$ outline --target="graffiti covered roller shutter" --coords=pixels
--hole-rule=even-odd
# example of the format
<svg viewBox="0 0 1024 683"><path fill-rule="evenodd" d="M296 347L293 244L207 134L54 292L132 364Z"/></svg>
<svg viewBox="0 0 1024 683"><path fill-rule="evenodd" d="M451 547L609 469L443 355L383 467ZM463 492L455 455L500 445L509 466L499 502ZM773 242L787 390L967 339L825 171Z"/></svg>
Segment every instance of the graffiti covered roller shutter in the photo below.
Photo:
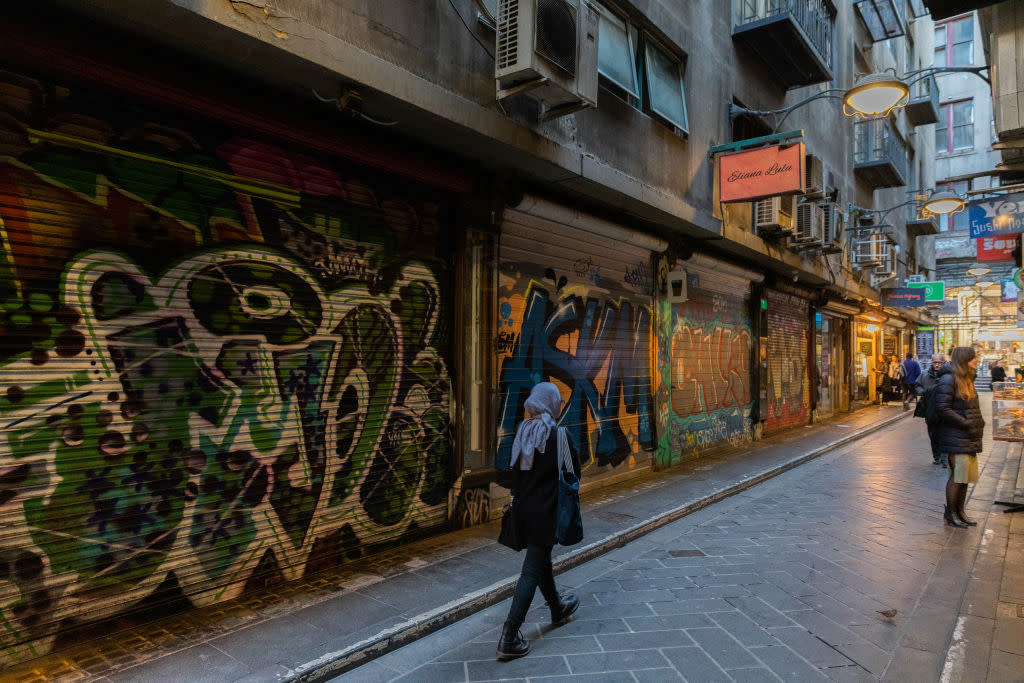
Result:
<svg viewBox="0 0 1024 683"><path fill-rule="evenodd" d="M768 357L768 395L764 413L766 434L795 426L807 424L809 418L810 392L808 374L809 302L795 295L767 289Z"/></svg>
<svg viewBox="0 0 1024 683"><path fill-rule="evenodd" d="M751 357L753 337L750 309L751 280L760 280L761 275L698 255L685 263L688 283L688 301L673 306L665 301L659 301L658 330L659 358L666 359L659 367L659 415L665 415L665 422L659 430L657 461L659 466L673 465L714 445L724 442L741 443L752 439Z"/></svg>
<svg viewBox="0 0 1024 683"><path fill-rule="evenodd" d="M0 74L0 200L2 335L0 346L0 515L3 531L0 565L9 569L0 585L2 661L10 662L52 646L59 624L114 616L144 598L187 599L198 606L238 596L247 585L298 577L419 529L444 525L451 482L448 236L442 228L451 211L433 193L364 182L355 170L234 131L108 98L19 74Z"/></svg>
<svg viewBox="0 0 1024 683"><path fill-rule="evenodd" d="M643 242L643 236L593 219L604 235L516 210L506 210L502 226L498 291L498 368L499 374L497 467L507 468L516 424L523 418L523 403L536 381L552 381L560 387L565 401L560 424L568 428L573 446L578 449L584 462L595 458L585 477L615 476L648 464L652 442L651 354L652 306L651 250L628 241ZM647 238L653 247L661 246Z"/></svg>

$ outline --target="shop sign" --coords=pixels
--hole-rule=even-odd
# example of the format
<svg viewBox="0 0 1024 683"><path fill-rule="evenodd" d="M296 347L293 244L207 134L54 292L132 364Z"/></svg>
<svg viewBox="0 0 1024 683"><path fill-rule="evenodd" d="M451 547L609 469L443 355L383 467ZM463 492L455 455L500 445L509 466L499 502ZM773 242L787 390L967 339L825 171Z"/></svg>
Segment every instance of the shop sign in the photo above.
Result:
<svg viewBox="0 0 1024 683"><path fill-rule="evenodd" d="M970 235L973 239L987 236L1020 233L1024 232L1024 193L1013 193L995 197L971 201L967 208L970 225Z"/></svg>
<svg viewBox="0 0 1024 683"><path fill-rule="evenodd" d="M959 299L947 299L942 301L942 307L934 312L938 315L959 315Z"/></svg>
<svg viewBox="0 0 1024 683"><path fill-rule="evenodd" d="M916 338L916 357L920 359L921 357L927 358L935 353L935 333L934 328L923 330L919 328Z"/></svg>
<svg viewBox="0 0 1024 683"><path fill-rule="evenodd" d="M977 260L982 261L995 262L1010 261L1014 261L1013 251L1017 246L1019 237L1013 236L1008 238L1004 237L983 237L977 239Z"/></svg>
<svg viewBox="0 0 1024 683"><path fill-rule="evenodd" d="M881 291L883 306L909 307L912 306L923 306L927 305L926 290L921 288L904 287L906 288L883 288Z"/></svg>
<svg viewBox="0 0 1024 683"><path fill-rule="evenodd" d="M993 328L981 328L972 337L973 341L986 342L1024 342L1024 330L1017 329Z"/></svg>
<svg viewBox="0 0 1024 683"><path fill-rule="evenodd" d="M799 193L804 192L805 172L805 146L803 142L787 145L778 145L718 156L720 201L724 203L756 200L767 197Z"/></svg>
<svg viewBox="0 0 1024 683"><path fill-rule="evenodd" d="M925 300L928 302L939 302L945 300L945 285L944 281L933 281L931 282L908 283L908 288L924 288L925 292Z"/></svg>

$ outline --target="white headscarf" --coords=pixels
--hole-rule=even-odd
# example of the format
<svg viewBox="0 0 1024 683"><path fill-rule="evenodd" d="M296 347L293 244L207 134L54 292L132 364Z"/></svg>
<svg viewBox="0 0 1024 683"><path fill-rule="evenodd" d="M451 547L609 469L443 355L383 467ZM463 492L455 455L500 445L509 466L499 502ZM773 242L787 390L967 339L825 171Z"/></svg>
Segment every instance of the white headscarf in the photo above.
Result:
<svg viewBox="0 0 1024 683"><path fill-rule="evenodd" d="M534 386L524 405L532 417L524 420L518 426L512 447L510 468L514 468L517 461L521 458L521 470L528 470L532 468L535 452L544 453L547 440L561 411L562 399L558 388L550 382L541 382Z"/></svg>

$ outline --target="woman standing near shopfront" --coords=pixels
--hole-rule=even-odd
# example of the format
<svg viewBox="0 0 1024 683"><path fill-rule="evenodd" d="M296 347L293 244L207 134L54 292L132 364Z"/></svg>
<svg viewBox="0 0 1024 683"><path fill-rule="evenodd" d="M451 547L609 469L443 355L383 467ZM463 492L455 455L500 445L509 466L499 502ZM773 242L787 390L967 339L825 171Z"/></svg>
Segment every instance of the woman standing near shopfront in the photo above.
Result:
<svg viewBox="0 0 1024 683"><path fill-rule="evenodd" d="M937 426L940 451L949 455L950 475L946 485L946 503L944 517L947 524L959 527L972 526L975 522L966 518L964 510L968 483L978 482L977 454L981 451L985 422L982 416L974 381L979 360L974 349L969 347L957 347L952 350L950 363L940 370L938 383L935 392L935 408L939 419Z"/></svg>

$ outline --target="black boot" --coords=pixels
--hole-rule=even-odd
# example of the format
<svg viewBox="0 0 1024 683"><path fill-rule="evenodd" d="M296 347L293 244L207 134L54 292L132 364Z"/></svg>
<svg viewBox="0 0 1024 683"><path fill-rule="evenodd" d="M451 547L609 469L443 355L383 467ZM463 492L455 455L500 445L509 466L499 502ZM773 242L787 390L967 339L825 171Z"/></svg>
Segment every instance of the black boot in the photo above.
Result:
<svg viewBox="0 0 1024 683"><path fill-rule="evenodd" d="M954 526L963 528L969 526L962 522L953 514L952 509L950 505L945 505L944 517L946 524Z"/></svg>
<svg viewBox="0 0 1024 683"><path fill-rule="evenodd" d="M977 522L966 517L964 510L966 500L967 486L966 484L962 484L959 492L958 492L956 512L957 517L967 526L976 526Z"/></svg>
<svg viewBox="0 0 1024 683"><path fill-rule="evenodd" d="M554 604L549 603L552 625L557 626L565 623L568 619L579 607L579 600L575 595L570 593L564 596L559 596L558 601Z"/></svg>
<svg viewBox="0 0 1024 683"><path fill-rule="evenodd" d="M496 655L498 660L505 661L521 657L529 653L531 648L530 643L523 638L518 625L506 620L502 632L497 648Z"/></svg>

